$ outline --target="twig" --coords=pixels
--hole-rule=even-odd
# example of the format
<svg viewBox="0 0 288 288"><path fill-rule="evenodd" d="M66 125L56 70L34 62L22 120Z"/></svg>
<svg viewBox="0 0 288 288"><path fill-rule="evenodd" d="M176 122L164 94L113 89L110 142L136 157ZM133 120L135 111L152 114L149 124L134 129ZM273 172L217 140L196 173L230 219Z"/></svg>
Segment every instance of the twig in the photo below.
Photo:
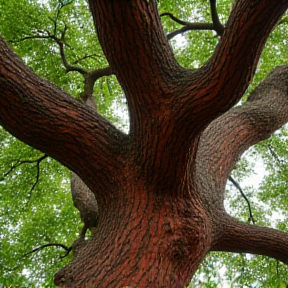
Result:
<svg viewBox="0 0 288 288"><path fill-rule="evenodd" d="M61 259L65 257L69 254L72 249L72 245L71 247L67 247L66 245L58 243L48 243L50 244L45 244L32 250L27 253L24 254L23 257L27 257L29 255L33 253L35 253L47 247L49 247L54 246L64 248L62 249L66 250L66 253L62 256L60 256Z"/></svg>
<svg viewBox="0 0 288 288"><path fill-rule="evenodd" d="M21 160L23 161L17 160L16 164L12 165L8 171L4 174L4 177L8 176L11 172L23 164L28 164L36 163L37 170L36 179L33 184L28 193L28 197L26 205L29 203L32 195L32 193L39 181L40 173L40 164L44 159L48 157L48 156L49 155L45 154L39 158L35 160Z"/></svg>
<svg viewBox="0 0 288 288"><path fill-rule="evenodd" d="M224 27L221 23L219 19L216 7L216 0L210 0L211 13L212 17L212 22L214 23L193 23L181 20L176 17L171 13L167 12L162 13L160 16L161 17L165 16L169 16L172 20L179 24L183 26L183 27L172 32L167 34L168 41L169 40L170 40L174 37L182 33L184 33L188 31L197 30L214 30L217 34L218 36L222 36L222 35L224 31Z"/></svg>
<svg viewBox="0 0 288 288"><path fill-rule="evenodd" d="M58 10L57 8L55 18L54 20L50 19L55 23L54 28L54 35L56 35L57 26L57 22L59 18L61 11L64 7L69 5L73 3L74 0L70 1L69 1L65 3L61 0L59 0L58 6Z"/></svg>
<svg viewBox="0 0 288 288"><path fill-rule="evenodd" d="M37 35L27 36L12 42L17 42L30 39L50 39L58 45L61 59L67 74L72 71L80 73L84 78L84 91L80 94L81 98L85 101L89 97L93 95L93 90L95 82L101 77L105 76L109 76L113 74L113 70L109 67L87 71L81 67L77 66L79 62L85 59L90 58L97 56L96 54L88 55L83 56L85 57L80 58L72 63L72 65L67 61L65 50L65 46L69 47L73 49L70 45L66 43L65 39L68 26L64 22L64 27L60 33L60 37L59 34L58 23L60 12L62 8L72 3L74 1L70 1L66 3L60 1L54 20L52 17L48 18L52 21L53 25L53 34L48 31L36 30L39 34ZM37 173L37 179L33 186L31 192L37 184L39 175ZM56 34L58 30L58 35Z"/></svg>
<svg viewBox="0 0 288 288"><path fill-rule="evenodd" d="M280 261L276 260L276 275L279 276L279 262Z"/></svg>
<svg viewBox="0 0 288 288"><path fill-rule="evenodd" d="M40 165L41 161L48 157L49 156L45 154L36 161L36 165L37 169L36 179L28 193L28 200L26 204L28 204L30 201L32 194L32 193L39 181L40 173Z"/></svg>
<svg viewBox="0 0 288 288"><path fill-rule="evenodd" d="M39 158L35 160L17 160L16 164L12 165L9 170L5 173L4 172L4 177L8 176L13 170L17 168L23 164L26 164L39 163L43 160L49 156L46 154L45 154Z"/></svg>
<svg viewBox="0 0 288 288"><path fill-rule="evenodd" d="M273 157L274 157L279 167L280 169L282 165L283 164L281 160L280 160L278 156L274 150L271 144L270 143L267 145L269 152L270 150L270 152L272 156Z"/></svg>
<svg viewBox="0 0 288 288"><path fill-rule="evenodd" d="M12 43L17 43L25 40L38 39L51 39L51 36L49 35L32 35L30 36L26 36L21 38L17 40L10 40L7 42Z"/></svg>
<svg viewBox="0 0 288 288"><path fill-rule="evenodd" d="M91 59L96 59L96 57L100 57L101 56L96 54L93 54L89 55L85 55L82 57L72 62L72 64L76 65L77 64L82 61L86 59L93 58Z"/></svg>
<svg viewBox="0 0 288 288"><path fill-rule="evenodd" d="M246 202L248 206L249 212L249 217L248 221L250 222L251 220L254 225L255 223L255 221L253 216L251 207L250 202L241 188L238 182L231 176L228 177L228 178L231 183L237 188Z"/></svg>
<svg viewBox="0 0 288 288"><path fill-rule="evenodd" d="M159 15L161 16L159 17L168 16L177 23L182 25L185 26L189 25L192 23L185 21L181 20L176 17L171 13L167 12L165 12Z"/></svg>
<svg viewBox="0 0 288 288"><path fill-rule="evenodd" d="M216 0L210 0L210 6L212 18L213 24L214 29L219 36L222 36L224 31L224 27L220 21L218 15L216 5Z"/></svg>

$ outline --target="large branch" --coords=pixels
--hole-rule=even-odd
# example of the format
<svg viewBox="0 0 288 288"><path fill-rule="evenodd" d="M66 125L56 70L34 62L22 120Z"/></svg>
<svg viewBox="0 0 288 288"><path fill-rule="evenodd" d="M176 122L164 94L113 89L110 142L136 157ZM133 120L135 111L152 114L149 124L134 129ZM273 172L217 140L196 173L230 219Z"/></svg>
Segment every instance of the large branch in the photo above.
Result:
<svg viewBox="0 0 288 288"><path fill-rule="evenodd" d="M121 152L119 147L122 140L126 137L106 120L90 108L80 103L55 86L40 78L28 68L22 62L8 47L2 39L0 39L0 122L10 133L26 143L46 153L59 161L70 169L74 171L90 186L99 187L99 196L104 198L108 197L106 192L105 185L118 185L111 179L107 179L107 175L121 167Z"/></svg>
<svg viewBox="0 0 288 288"><path fill-rule="evenodd" d="M155 1L131 0L122 1L114 0L90 0L89 4L93 15L99 39L107 59L124 90L128 102L130 118L130 139L134 142L133 149L142 154L136 156L144 169L151 172L151 179L155 176L154 171L162 171L161 178L155 180L166 182L176 178L174 171L177 170L177 177L181 178L185 172L183 168L187 163L187 152L194 160L198 136L203 129L215 118L230 108L242 97L253 74L262 49L267 38L279 18L288 6L288 2L284 0L273 1L263 0L238 0L223 35L214 55L205 67L195 71L184 69L175 60L172 49L163 30ZM175 150L178 154L178 158L172 156Z"/></svg>
<svg viewBox="0 0 288 288"><path fill-rule="evenodd" d="M186 70L180 67L174 57L173 52L163 31L155 1L130 0L124 1L108 0L90 1L89 2L95 22L99 39L107 59L125 92L129 108L131 139L139 139L136 147L146 155L151 151L156 151L168 161L172 151L179 150L179 163L183 163L192 140L194 145L198 135L209 123L222 113L227 111L242 97L253 75L263 47L267 38L275 25L288 6L288 2L284 0L273 1L263 0L238 0L233 10L215 53L208 63L204 67L194 71ZM148 145L143 146L143 134L152 139ZM159 163L158 170L166 170L165 164ZM160 142L155 137L155 131L159 131L159 136ZM170 166L178 164L170 162ZM190 149L190 155L194 156Z"/></svg>
<svg viewBox="0 0 288 288"><path fill-rule="evenodd" d="M241 98L254 74L261 52L267 39L273 28L288 6L288 2L284 0L275 1L263 0L239 0L233 8L225 29L214 54L205 66L198 71L203 73L201 77L196 84L194 83L195 75L191 75L191 81L194 85L187 86L187 92L182 94L182 96L179 100L182 110L186 111L188 117L181 117L189 123L206 123L210 121L218 115L228 110ZM194 94L196 90L198 94Z"/></svg>
<svg viewBox="0 0 288 288"><path fill-rule="evenodd" d="M259 84L251 94L248 100L244 106L234 108L212 122L203 133L200 140L196 160L196 171L198 190L208 211L210 211L213 228L213 238L217 239L219 232L219 225L222 221L224 210L224 192L227 179L239 158L246 149L262 140L266 139L276 130L283 126L288 120L288 65L277 67L263 82Z"/></svg>
<svg viewBox="0 0 288 288"><path fill-rule="evenodd" d="M113 0L105 1L90 1L90 7L95 20L100 42L110 64L125 92L130 109L137 112L131 114L131 131L134 131L134 122L153 118L160 112L172 110L175 114L175 119L179 119L178 128L183 126L190 131L199 131L215 117L231 108L243 95L253 75L263 47L268 36L277 22L288 6L288 2L284 0L273 1L265 0L241 0L237 2L232 12L223 35L214 55L204 68L193 72L181 69L174 58L172 50L163 31L156 6L153 1L117 1Z"/></svg>
<svg viewBox="0 0 288 288"><path fill-rule="evenodd" d="M124 90L127 99L130 115L130 128L131 134L151 134L143 130L144 126L143 122L149 123L151 119L156 118L157 113L170 110L169 98L175 91L175 87L180 86L179 82L185 70L179 66L174 57L172 49L163 30L155 1L132 0L126 1L107 0L96 1L90 0L89 3L94 18L99 40L102 46L107 59Z"/></svg>
<svg viewBox="0 0 288 288"><path fill-rule="evenodd" d="M98 224L99 214L99 210L97 201L93 193L82 180L77 174L72 172L71 179L71 191L73 202L75 207L79 210L81 219L84 223L84 226L81 232L79 239L76 243L80 244L85 241L85 237L87 229L90 229L91 233L95 232L96 228ZM87 81L85 81L85 88L82 94L82 98L86 98L85 99L84 103L88 106L95 111L97 111L97 104L93 95L92 96L94 82L91 88L92 90L89 94L89 86L87 89ZM96 80L98 74L94 76Z"/></svg>
<svg viewBox="0 0 288 288"><path fill-rule="evenodd" d="M56 36L57 32L57 16L55 20L52 19L54 26L54 31L52 35L49 31L44 32L48 35L42 35L43 33L34 36L26 37L20 40L37 39L52 39L58 46L62 62L66 70L66 73L73 71L80 73L84 79L84 89L80 95L84 103L86 104L95 111L97 111L97 107L93 92L95 83L100 77L112 75L110 67L100 69L96 69L89 72L77 65L80 61L89 57L89 56L83 57L71 65L67 59L64 47L66 42L66 32L69 27L65 24L64 28L61 32L61 36L60 38ZM95 196L92 192L77 174L72 172L71 179L71 192L74 205L80 212L81 220L85 223L77 243L85 240L85 236L87 229L94 232L98 222L99 210Z"/></svg>
<svg viewBox="0 0 288 288"><path fill-rule="evenodd" d="M80 73L84 79L84 89L80 95L84 103L91 107L95 111L97 111L97 107L93 92L95 83L100 77L112 75L112 70L108 67L100 69L96 69L89 72L77 65L81 60L91 57L89 56L85 56L80 59L73 65L70 64L66 56L64 47L65 43L66 32L69 27L65 24L64 28L61 32L61 36L60 38L56 36L57 28L57 16L56 19L52 20L54 24L54 31L52 35L48 30L44 33L48 35L41 35L43 34L40 30L38 35L36 35L20 39L20 41L31 39L52 39L59 46L59 50L62 62L66 70L66 73L73 71ZM98 205L94 194L87 186L77 174L72 172L71 179L71 192L74 205L80 212L81 220L85 223L77 243L85 240L85 235L88 228L91 231L95 231L95 227L97 226L99 213ZM34 188L38 181L36 181L29 192L30 197L31 195L32 188ZM39 175L39 168L38 173Z"/></svg>
<svg viewBox="0 0 288 288"><path fill-rule="evenodd" d="M262 255L271 257L283 262L283 263L288 264L288 234L281 231L265 227L258 226L254 225L245 224L238 221L226 215L226 217L223 217L222 226L218 226L219 232L219 238L217 242L213 248L212 246L212 251L221 251L243 253L249 253Z"/></svg>
<svg viewBox="0 0 288 288"><path fill-rule="evenodd" d="M264 81L260 83L250 95L247 102L243 106L234 108L229 111L212 122L206 129L201 137L199 148L199 166L208 168L210 174L216 179L223 179L218 182L219 186L223 190L227 179L242 153L251 146L261 141L266 139L276 130L282 127L288 120L288 65L284 65L276 68L270 73Z"/></svg>

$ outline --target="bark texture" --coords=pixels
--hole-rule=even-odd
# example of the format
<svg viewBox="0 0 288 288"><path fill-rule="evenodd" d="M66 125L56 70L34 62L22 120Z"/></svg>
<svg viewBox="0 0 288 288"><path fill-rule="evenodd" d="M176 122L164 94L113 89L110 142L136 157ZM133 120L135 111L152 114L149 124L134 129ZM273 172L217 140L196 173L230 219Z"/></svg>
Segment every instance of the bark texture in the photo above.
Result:
<svg viewBox="0 0 288 288"><path fill-rule="evenodd" d="M88 228L92 233L95 232L98 224L99 212L97 201L95 196L93 193L85 183L76 173L72 172L71 175L71 191L73 202L75 207L79 210L81 219L83 221L84 225L79 238L74 242L73 247L74 252L75 250L75 243L78 245L82 243L85 239L85 235ZM93 96L93 88L94 84L93 82L91 92L87 91L87 85L85 85L84 91L81 95L83 100L86 105L90 107L95 111L97 111L97 107L95 99Z"/></svg>
<svg viewBox="0 0 288 288"><path fill-rule="evenodd" d="M272 257L288 264L288 234L267 228L240 223L226 214L223 203L225 183L238 158L250 146L268 137L288 120L288 66L278 67L256 88L244 106L232 108L242 96L253 76L262 49L269 34L288 6L287 0L238 0L234 8L213 56L204 67L193 71L185 69L177 63L160 22L156 1L132 0L89 0L100 42L110 65L103 73L115 73L124 90L128 102L131 127L128 135L123 134L90 107L75 100L53 85L41 79L25 66L0 38L0 121L5 128L18 138L54 157L78 175L94 194L98 204L99 215L97 230L89 240L84 241L78 246L72 262L55 275L55 283L61 287L132 287L170 287L181 288L187 285L206 253L213 250L256 253ZM87 81L98 76L84 72L86 89L83 100L91 99L94 82Z"/></svg>

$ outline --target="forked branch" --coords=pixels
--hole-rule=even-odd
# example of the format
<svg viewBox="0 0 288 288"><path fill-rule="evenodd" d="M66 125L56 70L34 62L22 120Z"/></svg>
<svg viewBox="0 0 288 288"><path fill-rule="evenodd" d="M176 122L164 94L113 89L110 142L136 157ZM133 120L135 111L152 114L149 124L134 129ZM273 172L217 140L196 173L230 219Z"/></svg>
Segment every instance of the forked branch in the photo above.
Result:
<svg viewBox="0 0 288 288"><path fill-rule="evenodd" d="M35 180L28 193L27 202L28 203L29 203L32 195L32 193L34 190L39 181L40 173L40 164L42 161L43 160L49 156L45 154L36 161L36 175Z"/></svg>
<svg viewBox="0 0 288 288"><path fill-rule="evenodd" d="M40 39L51 40L55 42L59 48L59 51L62 63L65 67L66 73L73 72L77 72L81 74L84 78L84 91L80 95L84 102L92 93L93 95L93 90L95 82L100 78L104 76L109 76L113 74L111 68L107 67L88 71L77 64L82 61L86 59L95 57L97 54L90 55L86 55L76 60L72 64L68 61L65 50L65 46L69 46L71 49L71 46L67 44L66 38L66 34L68 27L64 22L64 28L61 30L59 29L58 20L61 9L66 6L73 2L64 3L66 4L60 2L59 7L56 13L55 19L49 18L53 23L53 32L46 30L36 30L37 34L36 35L26 36L18 40L13 40L12 43L17 42L34 39ZM56 35L60 33L60 37Z"/></svg>
<svg viewBox="0 0 288 288"><path fill-rule="evenodd" d="M187 77L193 85L187 86L187 93L182 93L182 97L177 99L181 104L181 110L186 110L186 123L191 126L194 123L206 123L232 107L240 100L248 86L253 76L262 50L266 40L279 19L288 7L288 2L284 0L277 1L257 0L245 1L247 0L238 0L236 3L229 17L226 27L213 56L204 67ZM194 96L193 90L199 92ZM200 75L197 79L197 74ZM192 117L197 114L197 117Z"/></svg>
<svg viewBox="0 0 288 288"><path fill-rule="evenodd" d="M40 164L43 160L47 158L48 156L49 155L45 154L44 155L35 160L17 160L15 164L11 165L10 169L2 176L6 177L7 176L13 171L19 167L24 164L29 164L36 163L36 175L35 180L30 189L28 192L26 204L28 204L31 198L32 194L32 193L34 190L39 181L40 173Z"/></svg>
<svg viewBox="0 0 288 288"><path fill-rule="evenodd" d="M205 66L195 71L186 70L179 66L174 56L166 36L163 31L156 5L152 2L133 0L122 2L116 1L90 1L89 2L94 19L99 39L109 63L116 75L125 93L129 107L131 123L130 130L132 135L149 135L154 128L146 126L152 123L151 118L156 124L159 111L164 115L164 110L175 119L174 123L177 131L177 135L186 133L195 138L209 123L221 114L233 107L243 95L253 76L262 50L266 40L279 19L288 7L288 2L284 0L275 1L261 0L239 0L234 7L214 55ZM215 2L211 1L214 23L218 21L215 12ZM109 23L115 23L116 30ZM168 122L161 119L161 125Z"/></svg>
<svg viewBox="0 0 288 288"><path fill-rule="evenodd" d="M214 30L217 34L218 36L222 36L222 35L224 31L224 27L221 23L219 19L216 7L216 0L210 0L211 13L212 17L212 22L214 23L194 23L186 21L181 20L176 17L171 13L167 12L161 13L159 17L168 16L174 21L179 24L183 26L183 27L168 34L167 37L170 40L174 37L178 35L189 31L198 30Z"/></svg>
<svg viewBox="0 0 288 288"><path fill-rule="evenodd" d="M215 30L213 24L209 23L193 23L181 20L176 17L171 13L167 12L160 14L161 17L168 16L173 20L179 24L183 25L183 27L167 34L167 39L170 40L180 34L182 34L189 31L198 30Z"/></svg>
<svg viewBox="0 0 288 288"><path fill-rule="evenodd" d="M263 82L259 84L256 88L250 95L247 102L243 106L234 108L212 122L203 133L199 145L199 152L202 157L197 159L197 172L200 177L200 189L207 204L207 210L211 212L211 206L214 204L211 217L214 222L214 237L219 246L216 250L253 253L265 255L273 257L283 262L287 263L288 250L287 245L288 237L285 233L270 229L261 227L254 228L252 226L239 223L228 216L224 217L224 192L227 179L242 153L251 146L262 140L266 139L276 130L285 124L288 120L288 65L276 67ZM207 171L209 171L210 178L206 179L200 176ZM217 237L223 232L225 236L218 242ZM223 231L219 232L219 227L223 227ZM260 240L259 247L256 245ZM264 243L267 239L268 243Z"/></svg>
<svg viewBox="0 0 288 288"><path fill-rule="evenodd" d="M226 180L243 152L253 145L268 138L275 131L283 126L288 120L288 65L276 67L263 82L259 84L249 97L247 103L240 107L239 106L232 109L212 122L206 129L201 138L199 146L199 152L202 156L200 165L208 168L213 178L218 179L219 191L224 191ZM210 155L213 155L212 162L210 158ZM213 146L210 142L213 141Z"/></svg>
<svg viewBox="0 0 288 288"><path fill-rule="evenodd" d="M29 164L36 163L37 165L46 158L49 156L45 154L44 155L35 160L16 160L16 163L11 165L10 169L6 172L5 172L3 176L5 177L7 176L13 171L19 167L24 164Z"/></svg>

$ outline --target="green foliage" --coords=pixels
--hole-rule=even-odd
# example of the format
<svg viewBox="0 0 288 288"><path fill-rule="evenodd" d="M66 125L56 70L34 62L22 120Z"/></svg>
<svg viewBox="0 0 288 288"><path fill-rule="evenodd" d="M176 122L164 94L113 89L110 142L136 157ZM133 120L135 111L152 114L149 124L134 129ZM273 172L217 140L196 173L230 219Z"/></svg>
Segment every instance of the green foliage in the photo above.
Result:
<svg viewBox="0 0 288 288"><path fill-rule="evenodd" d="M70 172L51 158L45 158L39 164L39 180L38 176L37 159L44 157L42 153L25 145L11 136L0 126L0 282L0 287L53 287L53 274L68 261L70 257L61 259L65 251L58 247L49 247L25 256L30 251L42 245L50 243L60 243L70 247L80 229L81 225L78 213L73 206L70 194ZM53 35L60 38L66 25L65 43L64 47L67 61L88 71L98 68L106 67L107 63L97 39L86 1L79 0L69 1L50 0L44 1L20 0L0 0L0 33L14 50L38 75L49 80L77 98L83 90L83 78L78 72L67 73L62 63L58 45L46 36ZM288 231L287 222L288 201L286 196L288 177L287 129L283 128L270 139L249 150L237 165L232 176L239 182L250 201L256 223L279 228L284 231ZM219 287L224 284L234 287L285 287L288 282L287 267L272 259L260 256L218 253L210 253L204 260L190 286L195 287ZM214 31L191 31L177 37L171 41L176 56L181 65L188 68L196 68L206 63L216 47L219 38ZM288 62L287 41L288 16L286 14L271 35L262 54L255 78L247 91L247 95L275 66ZM94 88L99 111L120 127L127 130L126 118L120 119L119 115L127 112L122 90L115 76L99 78ZM212 23L208 0L168 0L159 2L159 12L170 12L180 19L191 22ZM246 222L249 217L246 203L236 188L227 184L226 207L233 216ZM220 21L225 25L234 0L218 0L217 5ZM168 33L183 27L166 16L162 18L164 30ZM257 167L251 164L261 161L263 168L260 173L265 173L264 177L257 172ZM252 186L257 177L261 184Z"/></svg>
<svg viewBox="0 0 288 288"><path fill-rule="evenodd" d="M0 175L3 175L0 182L0 223L1 227L0 244L0 266L1 284L32 287L37 283L48 283L51 287L54 272L62 266L68 259L62 261L59 257L65 253L54 246L27 256L22 256L40 245L51 243L62 243L70 246L80 228L78 213L73 207L69 189L69 171L51 158L43 159L39 165L39 179L36 185L37 166L34 160L40 158L43 154L17 140L0 128L0 160L2 165L0 169ZM20 161L27 161L27 163L20 164ZM31 188L36 184L35 189Z"/></svg>

